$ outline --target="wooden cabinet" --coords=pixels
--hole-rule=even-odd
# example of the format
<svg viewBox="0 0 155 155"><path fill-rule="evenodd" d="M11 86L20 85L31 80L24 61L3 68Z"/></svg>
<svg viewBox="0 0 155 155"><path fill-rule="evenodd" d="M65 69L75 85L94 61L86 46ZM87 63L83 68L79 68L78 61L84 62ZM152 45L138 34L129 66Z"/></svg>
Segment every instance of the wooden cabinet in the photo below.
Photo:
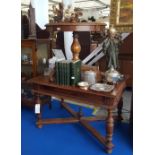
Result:
<svg viewBox="0 0 155 155"><path fill-rule="evenodd" d="M31 90L32 86L26 82L28 80L31 78L43 73L42 63L42 58L44 58L48 59L50 56L50 40L48 39L24 39L22 40L21 41L21 94L21 100L22 106L34 107L34 101L33 94ZM42 102L45 103L50 103L50 97L42 97Z"/></svg>
<svg viewBox="0 0 155 155"><path fill-rule="evenodd" d="M132 87L133 83L133 33L132 33L128 35L124 40L120 48L119 57L120 70L119 71L123 74L127 74L131 77L127 80L127 85L128 87Z"/></svg>
<svg viewBox="0 0 155 155"><path fill-rule="evenodd" d="M23 39L25 40L21 40L21 100L22 106L27 106L32 107L33 103L33 99L31 91L31 85L27 84L27 80L31 78L36 76L37 74L37 65L36 44L36 40L32 39Z"/></svg>
<svg viewBox="0 0 155 155"><path fill-rule="evenodd" d="M133 79L133 60L128 58L127 54L125 57L121 58L119 58L120 70L121 73L125 75L129 74L128 75L130 76L128 80L127 81L127 85L128 87L132 87Z"/></svg>
<svg viewBox="0 0 155 155"><path fill-rule="evenodd" d="M119 67L119 72L124 75L129 75L129 79L127 81L127 87L132 87L133 83L133 35L131 32L128 37L124 39L119 51L119 63L120 69ZM104 57L102 58L98 61L98 63L99 67L102 72L105 72L107 69L106 63L107 64L105 57Z"/></svg>
<svg viewBox="0 0 155 155"><path fill-rule="evenodd" d="M26 40L22 40L21 43L21 53L22 51L21 56L22 57L24 58L21 58L21 62L22 68L25 66L33 68L31 70L33 78L35 75L36 77L37 71L37 62L36 47L36 41L33 39L28 39L30 40L24 39ZM27 57L30 56L30 58ZM24 71L24 70L25 69L21 70ZM31 60L28 60L29 59Z"/></svg>

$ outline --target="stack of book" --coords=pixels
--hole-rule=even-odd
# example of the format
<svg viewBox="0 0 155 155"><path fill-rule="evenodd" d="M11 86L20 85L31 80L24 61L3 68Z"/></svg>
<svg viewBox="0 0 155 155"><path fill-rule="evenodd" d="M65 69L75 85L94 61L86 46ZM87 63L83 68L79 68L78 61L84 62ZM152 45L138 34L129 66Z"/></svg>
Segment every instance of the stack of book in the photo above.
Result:
<svg viewBox="0 0 155 155"><path fill-rule="evenodd" d="M56 62L55 66L56 74L56 83L60 85L73 86L77 85L77 84L81 79L81 60L74 61L72 60L64 60Z"/></svg>

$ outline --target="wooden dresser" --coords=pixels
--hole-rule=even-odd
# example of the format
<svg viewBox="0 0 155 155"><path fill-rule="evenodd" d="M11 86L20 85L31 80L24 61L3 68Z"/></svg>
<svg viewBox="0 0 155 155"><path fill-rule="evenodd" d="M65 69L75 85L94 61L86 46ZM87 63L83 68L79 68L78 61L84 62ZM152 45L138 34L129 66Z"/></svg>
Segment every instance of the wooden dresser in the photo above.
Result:
<svg viewBox="0 0 155 155"><path fill-rule="evenodd" d="M130 35L125 38L120 48L119 57L120 70L119 70L121 73L125 75L127 74L131 77L127 80L127 87L132 87L133 83L133 33L130 34Z"/></svg>

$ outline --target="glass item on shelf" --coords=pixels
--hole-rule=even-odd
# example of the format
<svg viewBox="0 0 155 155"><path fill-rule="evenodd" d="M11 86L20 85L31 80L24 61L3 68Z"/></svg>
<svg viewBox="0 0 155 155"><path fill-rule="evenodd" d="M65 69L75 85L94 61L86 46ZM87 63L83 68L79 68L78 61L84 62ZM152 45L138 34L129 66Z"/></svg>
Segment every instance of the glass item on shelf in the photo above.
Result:
<svg viewBox="0 0 155 155"><path fill-rule="evenodd" d="M44 76L49 76L50 74L50 68L44 68Z"/></svg>
<svg viewBox="0 0 155 155"><path fill-rule="evenodd" d="M42 62L43 70L43 75L45 76L49 76L50 74L50 70L48 66L48 62L47 62L46 58L42 58Z"/></svg>
<svg viewBox="0 0 155 155"><path fill-rule="evenodd" d="M32 59L30 54L22 54L21 56L21 60L22 64L32 64Z"/></svg>
<svg viewBox="0 0 155 155"><path fill-rule="evenodd" d="M46 58L43 58L42 60L43 64L46 64Z"/></svg>
<svg viewBox="0 0 155 155"><path fill-rule="evenodd" d="M26 54L22 54L21 57L22 62L23 62L27 61L28 57Z"/></svg>

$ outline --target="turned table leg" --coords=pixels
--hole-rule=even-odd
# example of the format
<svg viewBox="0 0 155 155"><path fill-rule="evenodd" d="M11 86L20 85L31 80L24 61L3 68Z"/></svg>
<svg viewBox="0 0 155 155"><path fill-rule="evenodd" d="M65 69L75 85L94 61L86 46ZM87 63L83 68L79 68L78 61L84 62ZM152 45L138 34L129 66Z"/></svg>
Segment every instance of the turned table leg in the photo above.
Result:
<svg viewBox="0 0 155 155"><path fill-rule="evenodd" d="M107 153L112 153L113 144L112 143L113 130L114 124L114 120L112 114L112 110L110 109L108 109L108 114L106 122L106 149Z"/></svg>
<svg viewBox="0 0 155 155"><path fill-rule="evenodd" d="M52 109L52 104L53 100L52 97L49 97L49 99L48 103L49 109Z"/></svg>
<svg viewBox="0 0 155 155"><path fill-rule="evenodd" d="M36 123L38 128L42 128L41 117L41 103L40 96L38 93L36 96L35 112L37 117L37 122Z"/></svg>
<svg viewBox="0 0 155 155"><path fill-rule="evenodd" d="M64 103L64 99L62 98L61 97L60 106L62 108L63 108L62 104Z"/></svg>
<svg viewBox="0 0 155 155"><path fill-rule="evenodd" d="M82 107L79 107L78 117L81 118L83 115L82 111Z"/></svg>
<svg viewBox="0 0 155 155"><path fill-rule="evenodd" d="M118 112L118 121L119 121L123 120L122 113L123 103L123 99L122 96L119 102L117 107L118 111L117 114Z"/></svg>

